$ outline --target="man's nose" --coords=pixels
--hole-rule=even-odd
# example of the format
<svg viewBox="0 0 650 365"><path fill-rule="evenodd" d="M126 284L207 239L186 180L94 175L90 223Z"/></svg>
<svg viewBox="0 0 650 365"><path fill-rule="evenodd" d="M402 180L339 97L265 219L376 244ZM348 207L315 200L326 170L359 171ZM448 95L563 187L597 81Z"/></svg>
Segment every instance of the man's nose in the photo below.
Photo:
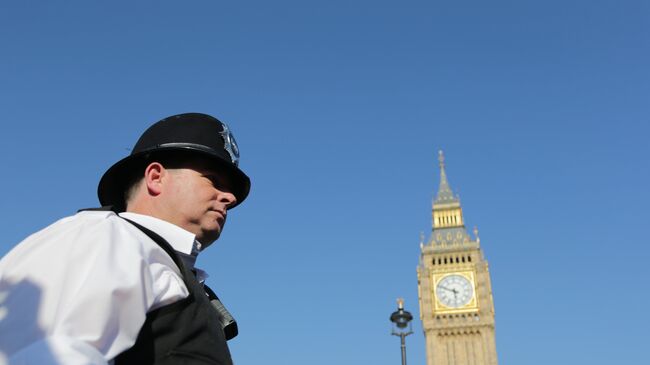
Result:
<svg viewBox="0 0 650 365"><path fill-rule="evenodd" d="M227 209L231 208L232 206L236 204L237 200L237 199L234 194L233 194L229 192L222 192L219 197L219 201L225 204Z"/></svg>

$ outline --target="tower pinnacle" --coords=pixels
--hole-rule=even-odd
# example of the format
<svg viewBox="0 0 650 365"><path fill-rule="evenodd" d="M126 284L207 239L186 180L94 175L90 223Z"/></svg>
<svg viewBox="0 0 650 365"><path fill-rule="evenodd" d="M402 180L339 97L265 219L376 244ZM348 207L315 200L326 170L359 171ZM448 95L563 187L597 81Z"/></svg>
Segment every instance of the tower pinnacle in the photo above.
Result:
<svg viewBox="0 0 650 365"><path fill-rule="evenodd" d="M439 156L438 157L440 169L440 184L437 196L433 203L432 211L433 229L454 228L464 228L462 213L462 209L458 197L455 197L449 185L446 174L443 150L438 152ZM462 235L467 233L461 233Z"/></svg>
<svg viewBox="0 0 650 365"><path fill-rule="evenodd" d="M458 200L454 195L448 182L445 169L444 155L441 149L438 154L438 157L440 169L440 181L439 190L436 198L435 203L448 203L457 202Z"/></svg>

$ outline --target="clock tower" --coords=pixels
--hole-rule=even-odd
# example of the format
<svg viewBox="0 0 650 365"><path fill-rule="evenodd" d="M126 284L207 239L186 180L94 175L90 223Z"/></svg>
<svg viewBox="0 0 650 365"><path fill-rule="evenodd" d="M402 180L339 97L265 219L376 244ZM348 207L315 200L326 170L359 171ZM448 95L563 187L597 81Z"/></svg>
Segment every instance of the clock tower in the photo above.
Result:
<svg viewBox="0 0 650 365"><path fill-rule="evenodd" d="M474 239L469 235L465 228L459 196L454 196L447 179L443 153L439 151L440 173L440 186L432 208L432 234L427 242L422 239L420 260L417 270L420 313L426 341L427 365L497 365L497 359L495 341L495 314L488 265L481 249L477 228L474 229Z"/></svg>

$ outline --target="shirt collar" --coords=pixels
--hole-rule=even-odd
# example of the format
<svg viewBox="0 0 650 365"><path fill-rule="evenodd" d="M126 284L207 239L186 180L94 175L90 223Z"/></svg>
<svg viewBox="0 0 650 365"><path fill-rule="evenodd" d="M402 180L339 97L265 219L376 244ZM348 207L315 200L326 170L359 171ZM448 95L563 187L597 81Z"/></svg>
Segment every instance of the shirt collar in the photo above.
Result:
<svg viewBox="0 0 650 365"><path fill-rule="evenodd" d="M195 259L199 252L201 247L194 234L178 226L163 220L151 216L130 212L122 212L118 214L123 217L131 220L157 233L171 245L174 250L184 255L190 256Z"/></svg>

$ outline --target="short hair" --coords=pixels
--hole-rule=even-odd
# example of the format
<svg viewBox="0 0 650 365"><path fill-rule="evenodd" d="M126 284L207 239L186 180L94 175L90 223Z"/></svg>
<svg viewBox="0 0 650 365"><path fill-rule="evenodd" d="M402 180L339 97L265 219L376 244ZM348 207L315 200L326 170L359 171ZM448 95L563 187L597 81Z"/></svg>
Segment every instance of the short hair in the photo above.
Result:
<svg viewBox="0 0 650 365"><path fill-rule="evenodd" d="M144 176L143 174L132 174L132 176L127 180L124 191L123 200L125 204L123 205L128 206L129 202L135 195L140 186L140 184L143 180ZM141 172L143 170L137 170Z"/></svg>

